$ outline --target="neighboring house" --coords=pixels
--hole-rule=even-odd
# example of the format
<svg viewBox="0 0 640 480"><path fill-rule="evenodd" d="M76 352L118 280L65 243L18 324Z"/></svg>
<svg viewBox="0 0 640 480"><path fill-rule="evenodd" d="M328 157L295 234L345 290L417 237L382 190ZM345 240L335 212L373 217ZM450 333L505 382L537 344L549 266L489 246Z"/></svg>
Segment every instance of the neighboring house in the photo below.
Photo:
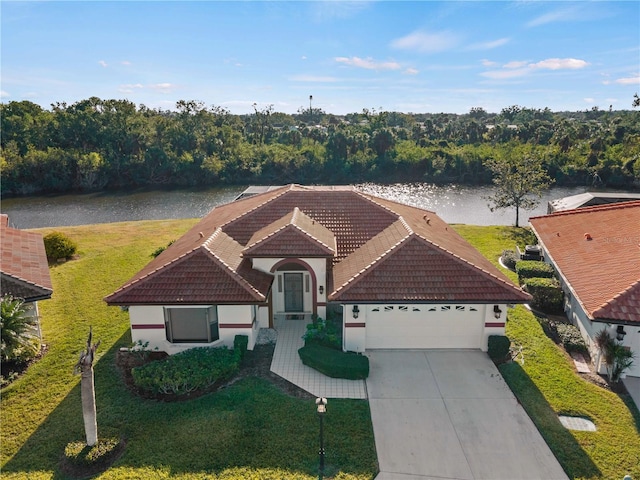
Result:
<svg viewBox="0 0 640 480"><path fill-rule="evenodd" d="M0 214L0 296L10 295L14 297L24 299L28 314L38 318L38 310L37 301L51 298L53 291L42 235L9 227L9 220L7 214Z"/></svg>
<svg viewBox="0 0 640 480"><path fill-rule="evenodd" d="M622 338L623 345L630 348L635 354L636 360L627 375L640 377L640 200L622 203L569 210L545 216L532 217L529 221L543 248L545 258L557 271L565 297L564 309L568 317L581 331L596 366L604 374L604 365L599 365L599 353L594 341L595 335L606 328L614 338Z"/></svg>
<svg viewBox="0 0 640 480"><path fill-rule="evenodd" d="M488 335L503 334L508 305L527 302L531 297L510 282L502 273L434 213L360 192L352 187L310 187L291 185L269 190L214 208L206 217L105 300L109 304L128 308L133 342L149 342L149 347L172 353L198 345L232 345L236 334L247 335L252 349L259 329L274 326L274 317L308 322L314 315L325 318L328 307L342 315L343 350L361 352L371 348L475 348L486 350Z"/></svg>
<svg viewBox="0 0 640 480"><path fill-rule="evenodd" d="M556 213L556 212L580 208L624 202L640 200L640 193L616 192L588 192L561 198L548 202L548 206L547 213Z"/></svg>

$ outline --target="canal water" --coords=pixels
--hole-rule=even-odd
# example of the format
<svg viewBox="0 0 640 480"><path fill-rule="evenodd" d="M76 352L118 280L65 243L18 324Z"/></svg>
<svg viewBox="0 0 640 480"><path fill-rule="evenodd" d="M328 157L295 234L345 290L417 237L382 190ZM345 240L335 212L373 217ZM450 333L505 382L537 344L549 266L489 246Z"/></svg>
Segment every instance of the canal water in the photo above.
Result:
<svg viewBox="0 0 640 480"><path fill-rule="evenodd" d="M215 206L232 201L246 187L225 187L223 188L156 190L152 191L106 192L66 195L22 197L2 200L0 210L9 216L11 226L18 228L35 228L142 220L185 218L198 218L203 216ZM365 192L436 212L445 222L481 225L512 225L515 221L515 209L491 211L485 198L493 193L493 188L489 186L438 185L423 183L407 183L386 185L369 183L356 186ZM586 187L554 187L543 194L537 209L520 212L520 225L526 225L529 216L546 214L549 200L586 192Z"/></svg>

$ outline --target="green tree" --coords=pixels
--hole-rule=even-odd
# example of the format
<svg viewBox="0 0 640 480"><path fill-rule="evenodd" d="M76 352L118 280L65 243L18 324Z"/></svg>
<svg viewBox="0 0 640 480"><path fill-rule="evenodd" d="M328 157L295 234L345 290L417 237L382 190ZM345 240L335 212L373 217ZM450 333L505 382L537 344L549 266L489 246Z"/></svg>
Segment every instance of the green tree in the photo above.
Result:
<svg viewBox="0 0 640 480"><path fill-rule="evenodd" d="M14 361L23 362L31 359L37 354L40 348L40 340L38 328L37 318L29 314L23 300L10 295L6 295L0 299L0 330L1 334L0 355L2 361Z"/></svg>
<svg viewBox="0 0 640 480"><path fill-rule="evenodd" d="M535 208L543 191L550 186L553 181L547 175L540 160L530 155L519 156L510 154L506 157L499 159L489 159L484 163L493 173L493 183L496 187L493 195L487 197L491 211L508 208L515 207L516 213L515 226L519 227L519 217L520 209L529 210Z"/></svg>

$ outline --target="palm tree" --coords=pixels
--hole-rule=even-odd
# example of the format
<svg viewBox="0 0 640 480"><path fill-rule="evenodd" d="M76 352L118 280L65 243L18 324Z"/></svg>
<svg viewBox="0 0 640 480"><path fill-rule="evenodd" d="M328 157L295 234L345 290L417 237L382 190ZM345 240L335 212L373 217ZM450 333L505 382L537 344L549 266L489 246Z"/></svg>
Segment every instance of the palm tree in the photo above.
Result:
<svg viewBox="0 0 640 480"><path fill-rule="evenodd" d="M12 295L6 295L0 299L0 308L1 312L0 319L1 342L0 355L3 361L25 361L32 358L38 353L40 346L40 341L38 330L37 317L29 315L23 299L13 297Z"/></svg>
<svg viewBox="0 0 640 480"><path fill-rule="evenodd" d="M74 368L74 374L81 374L81 397L86 440L87 446L93 446L98 442L96 409L93 364L96 350L101 342L92 345L92 332L90 327L86 350L81 352L78 362Z"/></svg>

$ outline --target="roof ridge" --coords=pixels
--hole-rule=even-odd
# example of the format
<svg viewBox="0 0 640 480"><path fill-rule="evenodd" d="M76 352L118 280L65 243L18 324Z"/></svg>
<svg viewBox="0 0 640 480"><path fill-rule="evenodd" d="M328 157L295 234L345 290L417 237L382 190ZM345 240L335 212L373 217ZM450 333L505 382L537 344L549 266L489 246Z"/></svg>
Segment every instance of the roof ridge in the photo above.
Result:
<svg viewBox="0 0 640 480"><path fill-rule="evenodd" d="M203 244L201 248L205 249L211 256L214 260L221 264L224 267L231 272L232 278L243 288L250 293L255 296L257 294L259 299L264 300L267 298L260 292L243 277L233 268L229 265L220 257L210 249L208 245ZM237 242L229 237L232 241Z"/></svg>
<svg viewBox="0 0 640 480"><path fill-rule="evenodd" d="M259 209L263 207L269 203L291 191L293 184L282 187L282 191L270 197L263 202L237 216L232 218L226 222L218 227L223 229L232 223L236 222ZM267 195L273 192L265 192L256 195ZM211 214L215 208L209 213ZM246 197L248 199L253 197ZM275 189L274 192L278 192ZM253 196L255 199L255 195Z"/></svg>
<svg viewBox="0 0 640 480"><path fill-rule="evenodd" d="M298 225L292 223L287 225L286 224L284 228L290 226L301 232L303 234L310 238L319 244L334 252L336 251L336 246L332 247L326 244L321 240L315 236L310 234L310 233L305 230ZM334 239L335 241L335 237L334 235Z"/></svg>
<svg viewBox="0 0 640 480"><path fill-rule="evenodd" d="M402 217L397 212L386 206L374 200L371 195L356 189L353 190L353 192L373 204L397 217ZM388 199L383 199L386 200Z"/></svg>
<svg viewBox="0 0 640 480"><path fill-rule="evenodd" d="M401 239L382 253L363 268L357 272L331 293L332 296L347 286L357 281L364 273L375 265L379 264L383 259L387 257L404 242L415 235L406 222L400 216L399 220L403 226L405 226L408 234ZM389 228L398 222L394 222ZM359 249L352 253L352 254L358 251Z"/></svg>
<svg viewBox="0 0 640 480"><path fill-rule="evenodd" d="M602 211L622 209L629 208L640 207L640 200L635 200L633 201L626 201L607 204L576 208L554 212L549 214L530 217L529 220L551 217L556 217L591 213L597 211Z"/></svg>
<svg viewBox="0 0 640 480"><path fill-rule="evenodd" d="M366 197L373 203L394 214L398 216L400 215L394 210L388 207L377 202L374 198L378 198L385 201L398 205L402 207L407 207L436 215L438 214L434 210L430 210L425 208L414 205L407 204L396 200L384 197L380 197L367 193L358 190L354 190L358 193Z"/></svg>

